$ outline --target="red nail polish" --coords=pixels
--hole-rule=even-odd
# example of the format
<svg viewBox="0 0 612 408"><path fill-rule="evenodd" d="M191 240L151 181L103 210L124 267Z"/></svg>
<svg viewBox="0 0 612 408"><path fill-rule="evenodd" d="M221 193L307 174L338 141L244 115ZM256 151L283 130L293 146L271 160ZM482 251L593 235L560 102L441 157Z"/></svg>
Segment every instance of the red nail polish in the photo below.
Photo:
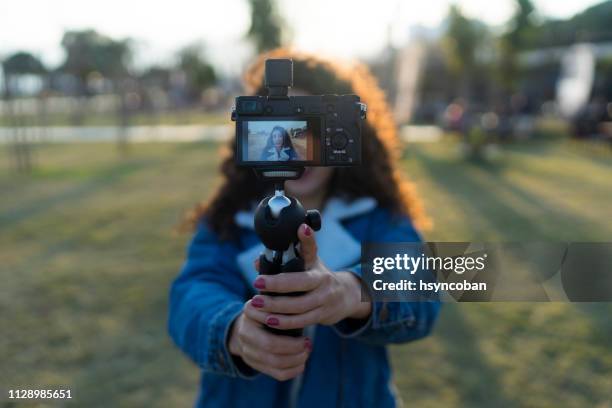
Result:
<svg viewBox="0 0 612 408"><path fill-rule="evenodd" d="M254 281L254 287L258 289L265 289L265 281L263 278L259 277Z"/></svg>
<svg viewBox="0 0 612 408"><path fill-rule="evenodd" d="M270 326L277 326L279 325L279 321L277 318L273 317L268 317L266 320L266 324Z"/></svg>
<svg viewBox="0 0 612 408"><path fill-rule="evenodd" d="M258 297L254 297L251 301L251 303L253 307L260 308L264 306L264 302L262 298Z"/></svg>
<svg viewBox="0 0 612 408"><path fill-rule="evenodd" d="M311 236L312 232L311 228L307 225L304 225L304 234L307 236Z"/></svg>
<svg viewBox="0 0 612 408"><path fill-rule="evenodd" d="M305 338L304 342L306 350L307 349L310 353L312 350L312 344L310 338Z"/></svg>

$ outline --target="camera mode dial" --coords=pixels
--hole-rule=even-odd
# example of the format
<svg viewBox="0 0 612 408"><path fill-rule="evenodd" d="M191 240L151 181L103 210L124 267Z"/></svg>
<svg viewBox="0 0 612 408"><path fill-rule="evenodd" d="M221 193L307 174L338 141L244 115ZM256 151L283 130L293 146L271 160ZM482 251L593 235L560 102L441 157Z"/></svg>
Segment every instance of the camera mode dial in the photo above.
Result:
<svg viewBox="0 0 612 408"><path fill-rule="evenodd" d="M337 131L336 133L332 135L331 140L331 144L334 149L340 150L345 148L348 142L348 138L345 132L343 131Z"/></svg>

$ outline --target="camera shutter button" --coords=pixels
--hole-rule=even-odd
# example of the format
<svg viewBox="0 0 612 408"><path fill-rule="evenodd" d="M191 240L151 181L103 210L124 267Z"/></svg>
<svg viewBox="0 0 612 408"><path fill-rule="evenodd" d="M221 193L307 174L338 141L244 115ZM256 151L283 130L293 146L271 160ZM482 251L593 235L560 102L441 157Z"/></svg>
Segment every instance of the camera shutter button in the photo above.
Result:
<svg viewBox="0 0 612 408"><path fill-rule="evenodd" d="M343 132L336 132L331 138L331 144L334 149L344 149L348 143L348 139L345 133Z"/></svg>

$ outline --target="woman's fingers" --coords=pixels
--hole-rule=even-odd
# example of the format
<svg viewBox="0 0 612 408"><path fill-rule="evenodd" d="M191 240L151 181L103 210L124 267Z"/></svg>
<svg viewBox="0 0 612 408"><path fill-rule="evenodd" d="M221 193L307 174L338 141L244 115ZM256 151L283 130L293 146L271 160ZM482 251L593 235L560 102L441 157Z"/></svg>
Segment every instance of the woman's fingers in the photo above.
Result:
<svg viewBox="0 0 612 408"><path fill-rule="evenodd" d="M284 355L264 352L256 347L249 345L243 345L242 358L271 368L280 369L287 369L305 364L309 353L306 349L298 354L288 354Z"/></svg>
<svg viewBox="0 0 612 408"><path fill-rule="evenodd" d="M315 269L311 269L304 272L287 272L274 275L262 275L258 276L254 283L255 288L265 291L280 293L285 293L309 291L318 287L321 283L323 277L319 270Z"/></svg>
<svg viewBox="0 0 612 408"><path fill-rule="evenodd" d="M303 372L310 352L311 346L310 339L303 337L297 338L275 335L267 332L252 319L246 316L245 323L239 334L241 346L240 349L240 355L245 362L251 367L276 379L282 381L293 378Z"/></svg>
<svg viewBox="0 0 612 408"><path fill-rule="evenodd" d="M250 319L269 327L285 330L288 329L292 329L303 328L307 326L319 323L322 316L323 311L321 307L316 308L300 314L291 315L275 314L268 313L252 306L252 300L250 300L244 310L244 314Z"/></svg>
<svg viewBox="0 0 612 408"><path fill-rule="evenodd" d="M246 304L242 312L250 319L263 325L265 325L265 323L268 313L258 309L252 305L253 300L251 298Z"/></svg>
<svg viewBox="0 0 612 408"><path fill-rule="evenodd" d="M312 228L306 224L301 224L298 230L298 237L300 241L300 252L305 262L305 268L310 269L317 259L317 246L316 241L314 236L314 232Z"/></svg>
<svg viewBox="0 0 612 408"><path fill-rule="evenodd" d="M249 303L250 306L262 312L286 314L298 314L307 312L321 306L323 302L321 290L313 290L299 296L269 296L260 294L253 297Z"/></svg>
<svg viewBox="0 0 612 408"><path fill-rule="evenodd" d="M323 312L322 308L316 308L305 313L293 315L269 314L262 312L265 316L264 320L264 324L270 327L283 330L303 328L307 326L316 324L320 322Z"/></svg>
<svg viewBox="0 0 612 408"><path fill-rule="evenodd" d="M265 331L262 327L255 325L257 326L248 331L248 335L241 339L242 344L248 344L262 351L277 354L298 354L308 349L310 340L305 337L293 337L275 335ZM245 309L245 313L249 319L259 322L259 318L254 320L252 313L248 313ZM262 320L265 322L265 316Z"/></svg>

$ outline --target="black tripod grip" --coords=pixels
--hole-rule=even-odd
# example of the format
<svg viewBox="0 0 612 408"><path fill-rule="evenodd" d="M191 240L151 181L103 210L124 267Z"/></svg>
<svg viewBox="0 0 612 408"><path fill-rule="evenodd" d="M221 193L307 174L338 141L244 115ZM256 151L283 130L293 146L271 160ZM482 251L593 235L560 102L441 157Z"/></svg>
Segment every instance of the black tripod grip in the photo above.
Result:
<svg viewBox="0 0 612 408"><path fill-rule="evenodd" d="M279 264L269 260L262 254L259 259L259 273L262 275L271 275L278 274L282 272L303 272L305 268L303 259L298 257L294 258L285 264ZM277 329L265 326L265 329L274 334L296 337L300 337L303 333L303 329L291 329L285 330ZM303 294L303 292L297 292L282 294L262 291L261 293L268 296L298 296Z"/></svg>
<svg viewBox="0 0 612 408"><path fill-rule="evenodd" d="M264 254L261 254L259 258L259 275L275 275L281 273L281 265L267 260Z"/></svg>

